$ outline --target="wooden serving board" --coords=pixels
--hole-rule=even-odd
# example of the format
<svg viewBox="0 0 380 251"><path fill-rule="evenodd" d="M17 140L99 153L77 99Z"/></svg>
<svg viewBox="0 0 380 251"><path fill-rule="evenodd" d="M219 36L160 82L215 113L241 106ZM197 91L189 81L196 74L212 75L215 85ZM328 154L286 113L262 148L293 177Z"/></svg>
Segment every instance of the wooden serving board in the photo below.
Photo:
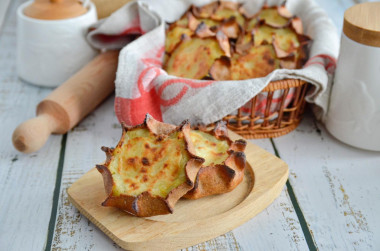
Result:
<svg viewBox="0 0 380 251"><path fill-rule="evenodd" d="M67 191L69 199L79 210L85 216L121 247L130 250L174 250L194 245L216 237L229 231L248 221L264 209L278 197L288 177L288 165L280 159L257 146L248 142L245 152L248 164L246 168L244 180L236 189L229 193L211 196L196 200L181 199L175 206L173 214L143 218L135 217L115 208L104 207L100 206L106 197L102 178L95 168L91 170L74 183ZM234 140L241 137L230 131L229 136Z"/></svg>

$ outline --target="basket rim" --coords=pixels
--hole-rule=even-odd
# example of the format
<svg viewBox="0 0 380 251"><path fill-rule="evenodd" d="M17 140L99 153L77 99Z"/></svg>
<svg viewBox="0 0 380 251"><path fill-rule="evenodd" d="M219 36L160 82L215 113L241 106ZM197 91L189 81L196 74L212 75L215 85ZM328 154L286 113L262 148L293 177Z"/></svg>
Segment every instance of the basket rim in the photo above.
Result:
<svg viewBox="0 0 380 251"><path fill-rule="evenodd" d="M307 83L307 81L299 79L283 79L281 80L272 81L261 91L264 92L271 92L282 89L286 89L290 88L297 87L301 86Z"/></svg>

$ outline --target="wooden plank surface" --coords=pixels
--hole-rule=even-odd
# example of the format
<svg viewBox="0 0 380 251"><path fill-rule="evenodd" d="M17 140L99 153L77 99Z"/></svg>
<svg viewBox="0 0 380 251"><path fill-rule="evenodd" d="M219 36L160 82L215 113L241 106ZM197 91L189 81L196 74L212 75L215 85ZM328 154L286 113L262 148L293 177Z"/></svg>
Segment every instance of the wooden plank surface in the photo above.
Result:
<svg viewBox="0 0 380 251"><path fill-rule="evenodd" d="M36 103L51 91L48 89L44 89L29 85L19 80L17 76L15 59L16 55L16 7L23 1L13 1L9 9L9 14L1 32L0 41L0 113L1 117L0 134L0 217L0 250L42 250L45 245L52 207L53 196L56 180L56 175L62 136L53 136L42 150L36 153L28 155L21 154L14 149L11 142L11 136L14 128L25 119L34 116ZM2 1L0 9L4 6Z"/></svg>
<svg viewBox="0 0 380 251"><path fill-rule="evenodd" d="M354 148L339 142L326 132L323 126L315 121L311 116L307 117L295 132L274 140L281 158L287 162L290 168L290 182L294 190L299 204L311 231L317 247L322 250L377 250L380 246L380 220L378 212L380 211L380 185L379 181L380 173L380 154L376 152L365 151Z"/></svg>
<svg viewBox="0 0 380 251"><path fill-rule="evenodd" d="M240 185L230 192L216 196L211 196L195 200L179 200L175 205L173 215L160 215L143 219L129 215L117 209L108 207L102 207L101 204L105 199L103 180L98 171L94 168L74 183L67 191L70 201L89 219L119 245L125 249L142 250L168 250L183 248L209 240L224 234L251 219L266 208L279 196L288 178L288 169L286 163L273 155L254 144L247 142L245 153L247 164L244 179ZM237 140L242 137L230 131L229 135L232 140Z"/></svg>
<svg viewBox="0 0 380 251"><path fill-rule="evenodd" d="M345 10L352 6L356 4L359 4L365 2L374 2L378 0L333 0L335 1L327 0L313 0L315 1L324 9L333 22L337 28L337 33L341 34L343 26L343 22L344 18L343 18Z"/></svg>
<svg viewBox="0 0 380 251"><path fill-rule="evenodd" d="M53 250L63 249L70 250L108 250L116 246L100 231L94 226L82 215L76 210L68 200L66 190L69 186L97 164L102 163L105 159L105 154L99 148L104 145L110 146L117 142L121 133L121 128L113 112L113 98L110 98L94 112L91 114L68 134L66 146L65 159L62 177L62 181L56 221L52 246Z"/></svg>
<svg viewBox="0 0 380 251"><path fill-rule="evenodd" d="M348 8L354 4L354 0L336 0L332 1L326 0L315 0L326 12L329 16L337 28L337 32L340 34L342 30L343 23L343 19L344 11Z"/></svg>
<svg viewBox="0 0 380 251"><path fill-rule="evenodd" d="M331 136L320 123L316 122L309 114L296 131L288 135L273 140L280 155L290 166L290 182L317 248L321 250L378 250L380 246L380 219L378 215L380 208L380 198L379 194L380 186L378 180L380 176L380 153L360 150L341 143ZM356 3L366 1L355 1L345 0L338 1L318 0L319 4L323 7L332 19L339 33L342 29L342 25L344 10Z"/></svg>
<svg viewBox="0 0 380 251"><path fill-rule="evenodd" d="M8 8L11 2L11 0L3 0L1 1L0 2L0 32L2 31L3 25L7 15Z"/></svg>
<svg viewBox="0 0 380 251"><path fill-rule="evenodd" d="M12 1L6 19L0 34L0 114L2 119L0 139L2 143L0 147L0 203L0 250L42 250L51 236L52 240L51 250L116 250L120 248L95 227L67 201L66 188L97 163L104 161L104 153L99 150L100 145L112 146L118 141L121 131L113 111L113 98L109 100L72 131L68 134L62 176L56 184L58 160L61 148L61 136L53 136L44 148L37 153L26 156L13 150L10 139L13 128L22 121L33 116L35 105L51 91L22 83L17 77L15 62L16 48L16 8L22 1ZM378 214L380 207L380 201L378 180L380 167L379 154L358 150L340 143L333 138L309 116L294 133L273 140L280 155L290 166L290 182L316 246L321 250L376 250L380 248L380 218ZM259 215L242 226L222 236L186 249L194 250L308 250L307 244L288 192L285 188L278 199ZM316 0L328 13L336 25L339 32L341 30L344 10L359 0ZM54 189L57 185L61 185L57 199L58 209L52 213ZM274 151L269 140L253 141L265 149ZM8 0L2 0L0 4L1 12L3 7ZM52 215L54 229L48 227Z"/></svg>
<svg viewBox="0 0 380 251"><path fill-rule="evenodd" d="M101 145L113 146L117 143L121 134L121 130L113 111L113 99L111 98L68 134L60 197L52 246L53 250L58 249L79 250L118 249L119 247L115 244L75 209L67 199L66 189L74 182L98 163L104 162L105 156L100 149ZM252 246L263 247L272 247L276 249L285 248L291 250L303 250L307 248L298 220L285 189L276 201L265 210L250 221L233 231L207 242L188 248L190 250L249 250ZM259 140L253 142L273 151L272 145L269 140Z"/></svg>
<svg viewBox="0 0 380 251"><path fill-rule="evenodd" d="M260 214L242 226L232 231L242 250L307 250L308 248L298 219L293 206L290 200L287 189L285 187L279 198L265 210Z"/></svg>
<svg viewBox="0 0 380 251"><path fill-rule="evenodd" d="M308 247L293 205L289 197L288 191L285 186L280 196L266 209L261 213L240 227L239 227L232 231L236 240L238 240L239 246L242 250L307 250ZM272 143L267 139L259 139L257 140L251 140L251 142L274 154L275 154Z"/></svg>

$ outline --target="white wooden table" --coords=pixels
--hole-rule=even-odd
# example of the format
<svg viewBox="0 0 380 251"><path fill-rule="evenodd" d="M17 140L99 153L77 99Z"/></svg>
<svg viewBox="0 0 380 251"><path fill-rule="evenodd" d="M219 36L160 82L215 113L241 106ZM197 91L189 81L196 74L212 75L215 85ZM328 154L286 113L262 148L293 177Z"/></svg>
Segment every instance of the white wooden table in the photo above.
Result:
<svg viewBox="0 0 380 251"><path fill-rule="evenodd" d="M52 136L44 147L36 153L27 155L19 153L11 145L11 135L13 130L21 121L34 116L36 104L52 90L24 84L17 76L15 59L16 55L16 8L23 0L12 1L0 0L0 26L4 18L3 26L0 30L0 163L0 250L114 250L121 249L75 209L68 200L66 190L71 184L105 158L100 146L111 146L117 143L121 130L113 111L113 97L110 98L65 136ZM222 236L187 249L190 250L380 250L380 153L359 150L343 144L334 139L308 112L301 124L294 132L276 139L254 140L254 143L279 156L289 164L290 172L289 180L279 198L265 210L254 218L240 227ZM341 30L344 10L356 2L351 0L319 0L320 4L329 14L339 30Z"/></svg>

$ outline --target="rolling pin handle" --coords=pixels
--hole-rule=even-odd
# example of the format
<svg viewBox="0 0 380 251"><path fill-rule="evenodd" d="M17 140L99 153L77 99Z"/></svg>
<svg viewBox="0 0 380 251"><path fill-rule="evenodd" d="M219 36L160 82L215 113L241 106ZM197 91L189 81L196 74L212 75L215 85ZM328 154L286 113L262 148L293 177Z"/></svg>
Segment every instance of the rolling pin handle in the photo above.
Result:
<svg viewBox="0 0 380 251"><path fill-rule="evenodd" d="M53 91L52 93L38 104L37 109L37 118L29 120L17 127L13 134L12 139L14 147L21 152L30 153L38 150L43 146L50 134L63 134L72 128L114 91L115 86L114 84L118 61L119 51L108 51L100 54L64 83Z"/></svg>
<svg viewBox="0 0 380 251"><path fill-rule="evenodd" d="M47 114L42 114L34 118L29 120L19 125L15 130L12 136L12 141L15 148L19 151L25 153L30 153L39 150L46 142L49 136L51 135L55 128L55 121L53 117Z"/></svg>

